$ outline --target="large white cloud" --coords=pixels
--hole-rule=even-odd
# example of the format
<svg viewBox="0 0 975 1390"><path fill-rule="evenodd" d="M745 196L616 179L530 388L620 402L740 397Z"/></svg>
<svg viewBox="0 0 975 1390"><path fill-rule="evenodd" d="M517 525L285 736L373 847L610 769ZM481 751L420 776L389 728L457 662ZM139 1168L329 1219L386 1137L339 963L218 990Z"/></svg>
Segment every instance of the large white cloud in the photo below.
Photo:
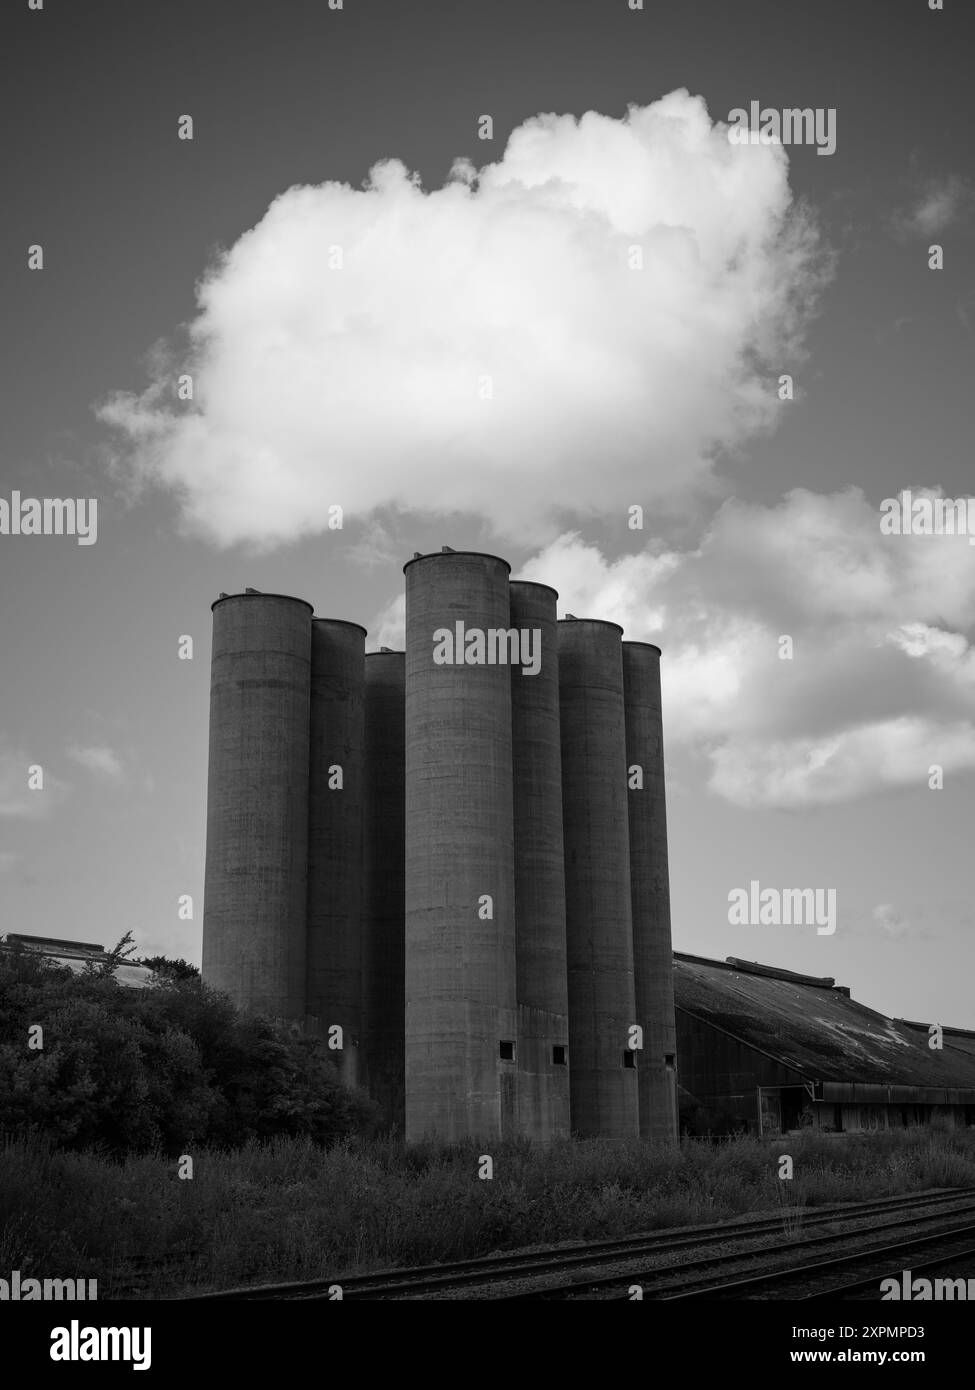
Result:
<svg viewBox="0 0 975 1390"><path fill-rule="evenodd" d="M101 418L121 430L122 454L138 474L176 489L187 520L223 544L246 540L268 545L324 529L332 503L361 518L383 506L419 513L475 512L508 538L535 543L558 533L554 518L609 510L708 486L713 454L772 424L779 408L774 379L794 364L804 322L827 265L808 217L792 203L783 147L731 145L724 124L712 124L703 100L679 90L624 117L539 115L513 131L502 158L478 171L460 159L444 187L426 192L396 159L377 164L362 190L334 182L286 191L202 280L186 353L161 353L155 379L142 395L117 394L100 407ZM175 382L182 371L194 376L194 400L178 402ZM643 252L643 270L629 268L632 247Z"/></svg>
<svg viewBox="0 0 975 1390"><path fill-rule="evenodd" d="M575 533L561 536L517 572L550 584L560 591L560 610L622 622L628 638L659 641L663 649L662 675L667 743L692 749L707 758L712 791L741 806L797 806L834 803L900 786L927 787L930 765L940 764L947 778L975 768L975 647L975 556L966 536L883 536L878 511L857 488L828 496L797 489L775 506L723 504L695 549L657 553L647 550L611 560ZM792 638L793 658L781 660L780 638ZM939 495L918 487L916 496Z"/></svg>

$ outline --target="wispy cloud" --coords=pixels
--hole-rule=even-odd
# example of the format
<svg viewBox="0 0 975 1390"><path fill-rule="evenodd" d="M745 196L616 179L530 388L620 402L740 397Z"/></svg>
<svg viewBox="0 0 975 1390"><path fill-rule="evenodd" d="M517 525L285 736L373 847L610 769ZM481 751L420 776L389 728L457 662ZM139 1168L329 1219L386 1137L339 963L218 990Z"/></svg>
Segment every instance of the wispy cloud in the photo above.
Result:
<svg viewBox="0 0 975 1390"><path fill-rule="evenodd" d="M73 744L68 747L67 754L73 761L95 775L111 781L121 781L125 775L121 760L111 748L101 745L83 745Z"/></svg>
<svg viewBox="0 0 975 1390"><path fill-rule="evenodd" d="M399 557L401 546L384 524L378 520L371 520L365 524L359 537L348 549L348 556L351 561L365 569L373 569L379 566L389 566Z"/></svg>
<svg viewBox="0 0 975 1390"><path fill-rule="evenodd" d="M369 628L370 637L377 647L383 646L396 650L404 650L405 640L405 616L406 612L405 593L401 593L394 596L381 612L376 616Z"/></svg>
<svg viewBox="0 0 975 1390"><path fill-rule="evenodd" d="M951 175L927 182L910 205L895 212L892 218L892 227L896 235L903 239L913 236L929 237L942 233L958 221L972 200L972 190L967 181L955 175Z"/></svg>
<svg viewBox="0 0 975 1390"><path fill-rule="evenodd" d="M0 743L0 817L42 820L64 801L70 790L70 785L56 777L38 757L4 743ZM39 772L30 772L39 767ZM35 785L32 789L31 780Z"/></svg>
<svg viewBox="0 0 975 1390"><path fill-rule="evenodd" d="M888 937L897 938L907 935L911 930L910 922L890 904L877 904L872 911L872 920Z"/></svg>

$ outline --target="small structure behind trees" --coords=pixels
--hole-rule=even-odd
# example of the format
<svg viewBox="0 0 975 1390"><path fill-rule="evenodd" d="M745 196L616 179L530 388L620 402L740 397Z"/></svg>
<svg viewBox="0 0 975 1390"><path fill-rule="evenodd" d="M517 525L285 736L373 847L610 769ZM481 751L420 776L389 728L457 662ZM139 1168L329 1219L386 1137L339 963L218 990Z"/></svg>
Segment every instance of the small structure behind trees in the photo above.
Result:
<svg viewBox="0 0 975 1390"><path fill-rule="evenodd" d="M189 1144L237 1147L250 1139L305 1135L324 1145L349 1134L370 1132L376 1123L376 1108L363 1093L342 1086L325 1044L272 1019L241 1015L228 998L203 985L195 969L185 962L133 963L130 933L112 951L90 948L88 957L66 963L8 937L0 950L0 1136L43 1135L59 1147L78 1149L98 1146L115 1155L137 1152L185 1153ZM127 988L115 977L135 968L147 970L147 988Z"/></svg>

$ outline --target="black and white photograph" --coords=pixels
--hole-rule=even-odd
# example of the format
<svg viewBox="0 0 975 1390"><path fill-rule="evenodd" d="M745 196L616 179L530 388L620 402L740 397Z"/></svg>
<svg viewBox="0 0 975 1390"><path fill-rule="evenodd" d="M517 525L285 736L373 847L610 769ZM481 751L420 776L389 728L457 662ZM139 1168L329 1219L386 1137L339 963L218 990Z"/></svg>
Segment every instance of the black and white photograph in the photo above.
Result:
<svg viewBox="0 0 975 1390"><path fill-rule="evenodd" d="M975 907L969 887L975 800L975 162L970 110L975 34L972 0L2 0L0 15L0 315L0 1326L36 1373L71 1379L62 1362L183 1380L187 1342L220 1328L224 1371L272 1369L350 1334L345 1303L632 1302L628 1337L667 1336L705 1373L746 1366L788 1376L803 1362L951 1372L975 1298ZM451 1314L415 1324L438 1350L458 1327ZM529 1327L524 1309L496 1325L498 1355ZM359 1312L350 1327L370 1347L387 1323Z"/></svg>

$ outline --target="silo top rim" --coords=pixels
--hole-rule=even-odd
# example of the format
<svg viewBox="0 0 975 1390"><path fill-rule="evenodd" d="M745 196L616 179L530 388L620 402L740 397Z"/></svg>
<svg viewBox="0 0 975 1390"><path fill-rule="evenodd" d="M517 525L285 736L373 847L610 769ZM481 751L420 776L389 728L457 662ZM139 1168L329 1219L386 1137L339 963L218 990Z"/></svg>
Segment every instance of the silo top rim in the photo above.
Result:
<svg viewBox="0 0 975 1390"><path fill-rule="evenodd" d="M641 647L648 648L654 651L662 657L662 650L657 644L646 642L628 640L624 640L623 645L629 647Z"/></svg>
<svg viewBox="0 0 975 1390"><path fill-rule="evenodd" d="M403 567L404 573L412 565L429 560L452 559L462 557L474 557L492 560L504 565L510 575L511 567L510 563L501 557L489 553L464 550L457 550L447 552L439 551L417 556L407 562Z"/></svg>
<svg viewBox="0 0 975 1390"><path fill-rule="evenodd" d="M551 586L534 580L524 579L511 579L511 585L517 584L529 586L540 589L546 590L551 593L557 598L559 597L558 591Z"/></svg>
<svg viewBox="0 0 975 1390"><path fill-rule="evenodd" d="M211 604L211 613L220 604L235 599L244 599L248 600L270 598L284 600L290 602L303 604L310 612L314 612L313 605L307 601L296 596L277 593L268 593L262 592L253 594L244 593L230 594L218 599Z"/></svg>
<svg viewBox="0 0 975 1390"><path fill-rule="evenodd" d="M347 620L336 618L317 616L313 616L313 622L344 626L352 628L362 632L365 637L367 634L367 629L357 623Z"/></svg>
<svg viewBox="0 0 975 1390"><path fill-rule="evenodd" d="M603 627L611 628L622 634L624 630L622 626L609 620L590 618L564 618L558 620L558 625L570 627L583 624L595 625Z"/></svg>

